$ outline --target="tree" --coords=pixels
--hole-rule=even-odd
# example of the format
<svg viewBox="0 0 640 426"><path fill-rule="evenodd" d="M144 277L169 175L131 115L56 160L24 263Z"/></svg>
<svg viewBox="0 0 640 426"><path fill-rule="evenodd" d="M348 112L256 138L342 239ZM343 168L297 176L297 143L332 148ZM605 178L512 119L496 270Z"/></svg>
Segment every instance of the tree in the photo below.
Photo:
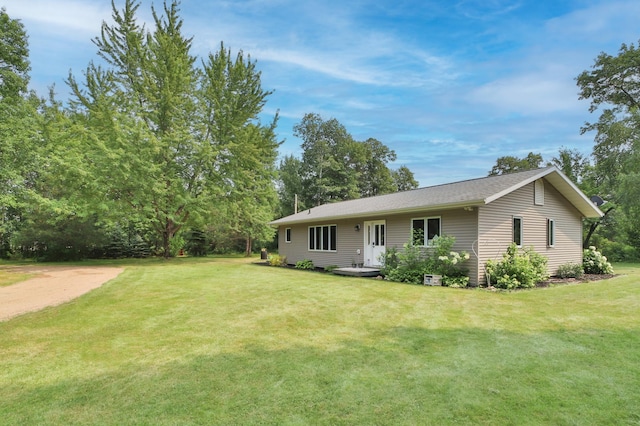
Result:
<svg viewBox="0 0 640 426"><path fill-rule="evenodd" d="M365 141L358 144L361 149L361 159L359 159L357 168L359 176L359 190L361 198L395 192L397 191L393 181L392 171L388 168L387 164L396 160L396 153L381 142L373 138L370 138Z"/></svg>
<svg viewBox="0 0 640 426"><path fill-rule="evenodd" d="M278 169L278 195L280 202L279 216L282 217L290 215L297 211L301 211L309 207L305 203L301 196L303 193L304 184L302 179L303 167L302 161L293 155L286 155L280 162Z"/></svg>
<svg viewBox="0 0 640 426"><path fill-rule="evenodd" d="M640 199L635 196L636 188L640 187L640 174L638 170L640 158L640 50L633 45L622 44L617 56L613 56L603 52L598 55L591 70L582 72L576 79L580 92L580 99L590 99L589 111L593 113L601 107L604 107L597 121L585 123L581 132L596 131L593 153L596 185L599 192L620 208L618 220L619 237L627 237L640 227Z"/></svg>
<svg viewBox="0 0 640 426"><path fill-rule="evenodd" d="M252 253L254 240L267 241L273 237L275 230L266 224L273 219L277 203L277 193L273 183L276 176L276 171L274 165L278 143L274 132L276 121L268 129L253 125L247 126L239 137L247 139L241 146L252 152L245 152L242 158L250 163L236 166L234 170L243 176L235 176L235 182L242 182L241 190L231 192L229 196L229 202L224 204L224 212L218 216L224 222L226 218L227 230L245 240L245 255L249 257ZM236 156L233 160L237 160L241 156Z"/></svg>
<svg viewBox="0 0 640 426"><path fill-rule="evenodd" d="M319 114L309 113L294 128L294 135L301 138L303 152L301 161L290 155L280 163L280 172L279 193L281 201L281 214L285 215L293 213L294 197L298 194L298 206L302 209L325 203L379 195L417 187L417 184L410 170L403 166L397 172L390 169L388 164L396 160L396 153L381 142L373 138L361 142L353 139L345 127L334 118L325 121Z"/></svg>
<svg viewBox="0 0 640 426"><path fill-rule="evenodd" d="M0 100L11 98L21 97L26 92L29 79L30 64L28 58L29 53L27 36L23 25L20 21L10 18L3 6L0 10Z"/></svg>
<svg viewBox="0 0 640 426"><path fill-rule="evenodd" d="M29 53L27 35L21 22L9 17L3 7L0 11L0 257L4 257L11 249L11 237L19 228L22 222L21 218L36 181L34 174L38 168L36 164L42 157L39 153L42 139L39 133L42 124L38 110L41 106L41 101L32 93L27 92L30 66L28 57Z"/></svg>
<svg viewBox="0 0 640 426"><path fill-rule="evenodd" d="M418 181L415 180L413 172L409 168L405 166L401 166L396 170L392 171L392 177L394 182L394 186L396 191L405 191L418 188Z"/></svg>
<svg viewBox="0 0 640 426"><path fill-rule="evenodd" d="M494 165L488 175L493 176L529 170L539 168L543 160L541 154L535 154L531 151L526 157L520 158L513 156L507 156L499 157Z"/></svg>
<svg viewBox="0 0 640 426"><path fill-rule="evenodd" d="M308 206L314 206L332 202L358 198L358 175L354 158L355 142L344 126L334 118L325 121L319 114L310 113L305 115L300 123L294 126L294 135L302 139L303 156L302 154L304 191L303 196Z"/></svg>
<svg viewBox="0 0 640 426"><path fill-rule="evenodd" d="M249 125L259 126L258 117L270 92L262 90L260 75L250 57L245 58L241 51L233 61L230 51L221 44L219 51L202 61L202 68L196 68L196 58L190 54L192 39L184 37L177 3L165 4L161 15L152 7L154 31L148 31L138 23L136 16L139 2L127 0L121 12L113 5L113 26L103 22L101 34L94 42L107 68L89 63L82 86L70 73L68 82L74 96L71 104L82 142L74 147L84 156L85 178L81 184L86 195L92 197L93 208L104 213L138 217L154 229L162 242L162 252L165 257L171 256L171 240L187 224L201 225L211 219L214 208L242 192L250 177L246 171L257 165L251 157L256 151L250 148L254 142L247 134ZM275 146L270 143L268 150L275 151ZM275 158L271 151L265 158ZM267 163L261 160L257 162L262 166Z"/></svg>
<svg viewBox="0 0 640 426"><path fill-rule="evenodd" d="M557 156L552 158L550 164L555 166L559 169L573 182L579 186L583 184L585 180L588 176L592 169L589 158L584 155L576 149L570 149L565 147L561 147ZM585 193L589 193L586 191L581 187Z"/></svg>

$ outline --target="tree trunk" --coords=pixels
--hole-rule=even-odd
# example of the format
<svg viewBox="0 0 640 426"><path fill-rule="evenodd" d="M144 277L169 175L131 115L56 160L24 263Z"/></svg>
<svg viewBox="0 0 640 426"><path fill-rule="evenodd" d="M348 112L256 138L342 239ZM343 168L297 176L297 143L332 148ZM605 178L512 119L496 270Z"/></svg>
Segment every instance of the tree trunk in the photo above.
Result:
<svg viewBox="0 0 640 426"><path fill-rule="evenodd" d="M596 222L592 223L585 239L583 243L583 249L585 249L589 247L591 237L597 228L601 223L607 215L607 214L611 212L616 207L611 207L605 211L603 217L599 218Z"/></svg>
<svg viewBox="0 0 640 426"><path fill-rule="evenodd" d="M167 225L167 229L164 230L163 235L163 255L164 259L169 259L171 253L170 252L170 246L171 238Z"/></svg>
<svg viewBox="0 0 640 426"><path fill-rule="evenodd" d="M247 236L246 241L245 252L245 256L247 257L251 256L252 250L252 238L249 236Z"/></svg>

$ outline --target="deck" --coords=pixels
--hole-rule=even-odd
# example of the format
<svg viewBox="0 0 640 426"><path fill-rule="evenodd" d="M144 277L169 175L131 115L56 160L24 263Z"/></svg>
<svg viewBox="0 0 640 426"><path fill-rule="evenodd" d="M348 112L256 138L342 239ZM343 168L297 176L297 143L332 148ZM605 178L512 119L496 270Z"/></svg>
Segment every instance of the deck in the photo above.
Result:
<svg viewBox="0 0 640 426"><path fill-rule="evenodd" d="M342 268L337 268L332 271L334 274L347 276L366 277L376 277L380 275L380 269L372 267L346 267Z"/></svg>

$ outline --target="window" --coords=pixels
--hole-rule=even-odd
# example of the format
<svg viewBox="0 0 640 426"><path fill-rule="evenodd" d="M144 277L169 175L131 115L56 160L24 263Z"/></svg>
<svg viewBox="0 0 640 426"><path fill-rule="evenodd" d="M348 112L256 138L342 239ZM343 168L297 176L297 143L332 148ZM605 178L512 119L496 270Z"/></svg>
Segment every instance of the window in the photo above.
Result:
<svg viewBox="0 0 640 426"><path fill-rule="evenodd" d="M513 217L513 241L518 247L522 246L522 241L523 229L522 218L520 217Z"/></svg>
<svg viewBox="0 0 640 426"><path fill-rule="evenodd" d="M291 228L286 228L285 231L285 242L287 243L291 243Z"/></svg>
<svg viewBox="0 0 640 426"><path fill-rule="evenodd" d="M552 248L555 244L555 221L552 219L547 219L547 245Z"/></svg>
<svg viewBox="0 0 640 426"><path fill-rule="evenodd" d="M310 251L336 251L337 243L337 225L324 225L322 226L313 226L309 227L309 244L308 246Z"/></svg>
<svg viewBox="0 0 640 426"><path fill-rule="evenodd" d="M441 235L441 217L431 217L429 218L422 218L412 219L411 233L413 245L428 246L432 245L432 240L437 236Z"/></svg>

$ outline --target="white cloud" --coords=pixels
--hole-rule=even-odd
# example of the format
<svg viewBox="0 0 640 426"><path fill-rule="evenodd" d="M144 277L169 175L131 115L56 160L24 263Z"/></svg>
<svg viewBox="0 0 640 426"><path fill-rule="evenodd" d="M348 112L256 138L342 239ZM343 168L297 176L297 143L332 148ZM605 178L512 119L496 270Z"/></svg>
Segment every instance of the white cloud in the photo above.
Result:
<svg viewBox="0 0 640 426"><path fill-rule="evenodd" d="M521 115L550 114L560 112L574 112L583 108L576 95L577 91L575 84L571 78L563 74L557 74L548 71L516 75L492 81L473 90L470 95L470 99L477 104L491 105L497 112Z"/></svg>
<svg viewBox="0 0 640 426"><path fill-rule="evenodd" d="M92 2L77 0L54 1L46 0L4 0L8 15L21 20L30 25L30 31L65 33L70 39L79 37L86 38L87 34L94 35L98 33L102 22L111 16L111 8L109 2Z"/></svg>

